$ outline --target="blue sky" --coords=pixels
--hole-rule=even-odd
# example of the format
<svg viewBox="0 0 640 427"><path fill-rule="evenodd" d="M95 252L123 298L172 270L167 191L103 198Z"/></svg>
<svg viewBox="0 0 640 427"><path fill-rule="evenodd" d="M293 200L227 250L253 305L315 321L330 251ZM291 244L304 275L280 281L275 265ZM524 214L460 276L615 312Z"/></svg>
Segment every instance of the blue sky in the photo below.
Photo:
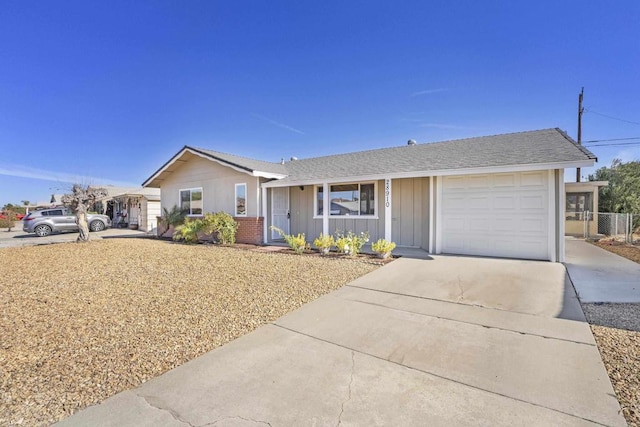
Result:
<svg viewBox="0 0 640 427"><path fill-rule="evenodd" d="M64 193L74 181L89 184L139 185L185 144L273 161L296 156L300 158L405 144L408 139L425 142L556 127L576 137L577 96L584 85L583 141L640 136L640 1L499 1L311 2L285 1L22 2L4 1L0 12L0 204L48 200L51 193ZM591 146L602 167L615 158L640 159L640 138L633 145Z"/></svg>

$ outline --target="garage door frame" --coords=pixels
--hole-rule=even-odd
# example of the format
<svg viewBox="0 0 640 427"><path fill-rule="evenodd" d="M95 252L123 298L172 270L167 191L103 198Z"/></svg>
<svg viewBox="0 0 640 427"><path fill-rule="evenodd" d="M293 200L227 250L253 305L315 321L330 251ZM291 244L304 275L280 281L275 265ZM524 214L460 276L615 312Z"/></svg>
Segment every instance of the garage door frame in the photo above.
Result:
<svg viewBox="0 0 640 427"><path fill-rule="evenodd" d="M558 241L558 232L562 227L563 211L561 211L564 196L563 189L560 179L563 174L563 170L548 169L543 171L548 174L547 180L548 208L547 214L548 218L547 225L547 254L546 259L553 262L562 261L563 247L563 242ZM440 254L443 250L443 194L443 188L444 176L439 176L435 181L436 192L435 221L435 253ZM499 173L503 173L507 171L493 172L488 172L479 174L477 170L466 174L453 174L445 176L474 175L479 175ZM521 173L526 171L512 171L515 173ZM493 256L490 253L485 256Z"/></svg>

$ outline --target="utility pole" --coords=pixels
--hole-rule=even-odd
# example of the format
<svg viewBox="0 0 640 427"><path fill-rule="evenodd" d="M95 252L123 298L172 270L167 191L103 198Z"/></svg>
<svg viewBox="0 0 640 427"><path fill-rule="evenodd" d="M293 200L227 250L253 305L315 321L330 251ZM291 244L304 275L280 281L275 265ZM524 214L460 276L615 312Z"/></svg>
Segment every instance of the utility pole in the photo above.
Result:
<svg viewBox="0 0 640 427"><path fill-rule="evenodd" d="M584 87L582 87L578 100L578 122L577 141L578 145L581 145L582 135L582 116L584 109L582 106L583 99ZM581 181L580 175L582 170L578 167L576 171L576 183Z"/></svg>

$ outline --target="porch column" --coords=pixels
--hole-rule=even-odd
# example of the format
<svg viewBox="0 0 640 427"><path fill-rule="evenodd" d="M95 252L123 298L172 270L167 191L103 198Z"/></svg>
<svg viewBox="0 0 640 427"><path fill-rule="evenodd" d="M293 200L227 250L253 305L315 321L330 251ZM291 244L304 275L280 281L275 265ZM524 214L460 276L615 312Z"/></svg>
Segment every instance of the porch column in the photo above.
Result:
<svg viewBox="0 0 640 427"><path fill-rule="evenodd" d="M268 239L268 228L267 205L267 188L263 187L262 188L262 211L261 213L264 219L263 220L263 243L267 245Z"/></svg>
<svg viewBox="0 0 640 427"><path fill-rule="evenodd" d="M325 182L323 185L323 214L322 218L323 222L323 235L329 235L329 222L330 206L330 202L329 185Z"/></svg>
<svg viewBox="0 0 640 427"><path fill-rule="evenodd" d="M384 192L385 220L384 231L385 240L392 241L392 182L390 178L386 178L384 182L385 187Z"/></svg>

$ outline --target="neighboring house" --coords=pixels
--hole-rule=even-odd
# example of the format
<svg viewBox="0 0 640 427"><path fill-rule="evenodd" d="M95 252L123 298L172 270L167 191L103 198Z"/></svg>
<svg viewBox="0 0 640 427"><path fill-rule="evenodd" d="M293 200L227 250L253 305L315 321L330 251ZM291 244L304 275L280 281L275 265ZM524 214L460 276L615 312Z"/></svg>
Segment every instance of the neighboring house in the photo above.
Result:
<svg viewBox="0 0 640 427"><path fill-rule="evenodd" d="M108 190L109 194L107 198L102 199L102 203L106 203L106 209L105 213L112 219L112 225L114 228L121 227L127 227L133 229L138 229L142 231L155 233L157 229L157 219L161 214L160 189L148 187L140 187L138 188L120 189L116 191Z"/></svg>
<svg viewBox="0 0 640 427"><path fill-rule="evenodd" d="M586 181L588 182L570 183L565 183L565 190L566 194L565 199L565 234L569 235L580 236L594 235L598 234L598 200L599 188L608 186L608 181Z"/></svg>
<svg viewBox="0 0 640 427"><path fill-rule="evenodd" d="M559 129L542 130L424 144L411 143L403 146L276 163L266 162L189 146L184 147L143 183L144 187L161 188L162 207L180 206L188 210L190 216L198 217L207 212L224 211L231 213L239 221L238 242L267 243L280 238L269 226L274 225L290 233L305 233L309 241L321 233L330 234L338 230L370 233L372 241L382 238L396 242L399 246L418 247L435 254L445 253L563 261L564 257L564 168L593 166L596 157Z"/></svg>

